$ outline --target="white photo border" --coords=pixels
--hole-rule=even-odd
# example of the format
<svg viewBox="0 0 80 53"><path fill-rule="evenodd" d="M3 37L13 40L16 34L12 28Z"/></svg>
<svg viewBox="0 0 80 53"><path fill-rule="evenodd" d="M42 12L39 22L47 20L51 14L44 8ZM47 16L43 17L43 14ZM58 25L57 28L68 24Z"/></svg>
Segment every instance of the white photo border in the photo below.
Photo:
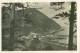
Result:
<svg viewBox="0 0 80 53"><path fill-rule="evenodd" d="M30 53L80 53L80 33L79 35L80 31L80 1L78 0L0 0L0 53L27 53L25 52ZM76 2L77 4L77 51L1 51L2 43L1 45L2 41L2 37L1 24L1 3L8 2L64 2L62 1L67 2Z"/></svg>

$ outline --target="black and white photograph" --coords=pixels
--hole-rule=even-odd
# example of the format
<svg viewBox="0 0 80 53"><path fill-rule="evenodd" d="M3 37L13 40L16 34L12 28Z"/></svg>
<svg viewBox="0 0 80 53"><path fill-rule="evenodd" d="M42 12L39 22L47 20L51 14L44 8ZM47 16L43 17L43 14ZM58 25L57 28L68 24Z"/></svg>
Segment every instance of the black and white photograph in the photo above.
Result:
<svg viewBox="0 0 80 53"><path fill-rule="evenodd" d="M0 23L2 23L1 27L2 35L1 39L2 37L2 51L76 51L77 49L77 23L76 25L77 21L77 16L76 18L77 14L76 12L77 10L77 6L76 2L5 2L0 4L2 5L1 9L2 19L1 17L2 22Z"/></svg>

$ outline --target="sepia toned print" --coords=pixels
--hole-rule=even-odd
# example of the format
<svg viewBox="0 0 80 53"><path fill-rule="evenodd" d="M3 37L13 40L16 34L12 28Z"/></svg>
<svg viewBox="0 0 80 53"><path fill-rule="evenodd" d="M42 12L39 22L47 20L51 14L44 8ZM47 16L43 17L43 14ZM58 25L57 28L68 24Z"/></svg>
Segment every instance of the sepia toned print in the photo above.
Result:
<svg viewBox="0 0 80 53"><path fill-rule="evenodd" d="M2 51L53 51L58 50L56 51L63 50L61 51L66 50L77 50L77 32L76 34L77 29L76 20L76 2L26 2L24 3L2 3Z"/></svg>

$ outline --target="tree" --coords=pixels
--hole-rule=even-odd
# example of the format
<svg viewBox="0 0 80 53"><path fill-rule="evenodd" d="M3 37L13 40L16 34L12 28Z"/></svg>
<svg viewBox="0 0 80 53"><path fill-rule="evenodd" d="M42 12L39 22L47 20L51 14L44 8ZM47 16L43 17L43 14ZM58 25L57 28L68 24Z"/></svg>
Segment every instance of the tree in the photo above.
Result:
<svg viewBox="0 0 80 53"><path fill-rule="evenodd" d="M15 22L15 14L14 16L15 12L15 4L13 3L10 5L12 6L11 11L11 16L12 20L10 26L10 38L9 42L10 41L9 45L9 49L11 52L14 48L14 34Z"/></svg>
<svg viewBox="0 0 80 53"><path fill-rule="evenodd" d="M15 35L15 28L16 28L16 17L15 17L15 13L16 12L15 10L17 7L20 7L21 8L21 7L23 8L24 7L22 3L2 3L8 6L8 7L3 6L3 14L2 14L2 18L5 24L8 20L10 20L10 23L7 24L10 24L9 30L10 30L9 43L8 44L9 44L9 47L7 49L11 51L14 50L14 45L16 40L15 39L16 37L15 37L16 35ZM5 19L7 19L6 22ZM10 19L7 18L9 17ZM4 7L5 7L5 8ZM6 14L5 14L6 13ZM3 44L4 44L4 43ZM4 46L4 45L3 46Z"/></svg>
<svg viewBox="0 0 80 53"><path fill-rule="evenodd" d="M52 2L51 1L50 6L52 6L53 9L57 10L64 9L63 6L64 2ZM55 6L56 6L56 7L55 8Z"/></svg>
<svg viewBox="0 0 80 53"><path fill-rule="evenodd" d="M61 17L68 17L70 25L69 23L69 39L68 48L69 50L73 50L73 36L76 31L76 29L74 32L73 28L74 30L75 19L76 21L76 15L75 10L76 12L76 6L75 8L76 3L75 2L71 2L71 9L69 13L67 12L62 12L54 16L53 18L59 19L60 16ZM51 6L56 5L61 6L61 9L60 7L58 8L57 9L58 10L63 9L62 6L64 3L65 2L59 2L55 3L51 3ZM53 9L54 9L54 8L53 7ZM55 10L56 10L56 9L55 9ZM58 16L59 16L59 17L58 17Z"/></svg>
<svg viewBox="0 0 80 53"><path fill-rule="evenodd" d="M12 3L3 3L5 5L2 7L3 9L2 9L2 24L3 24L2 29L3 32L2 33L4 33L3 36L2 36L3 38L2 39L6 41L2 41L3 42L3 45L4 47L2 47L4 51L5 49L9 50L10 49L11 50L11 46L13 48L12 44L13 45L13 38L12 37L14 37L14 32L13 32L14 30L13 30L13 24L12 23L14 23L13 20L11 24L11 19L13 19L14 18L14 11L13 11L14 8L13 7L11 9ZM6 38L5 36L7 36ZM8 29L6 30L6 29ZM6 34L6 33L8 33ZM7 34L9 34L7 35ZM7 7L6 6L7 6ZM8 31L8 32L7 32ZM10 34L9 33L10 33ZM8 36L9 35L9 36ZM5 38L4 37L5 37ZM4 39L3 38L4 38ZM6 45L6 46L5 46Z"/></svg>
<svg viewBox="0 0 80 53"><path fill-rule="evenodd" d="M72 2L71 5L71 12L69 20L70 24L69 29L69 41L68 48L69 50L73 50L73 38L74 30L73 32L74 26L74 21L76 17L75 16L75 2Z"/></svg>
<svg viewBox="0 0 80 53"><path fill-rule="evenodd" d="M15 35L16 37L15 32L16 25L17 21L16 23L15 11L16 13L15 8L18 7L24 9L24 7L22 3L12 3L11 6L11 10L12 14L11 12L12 15L11 16L12 20L10 26L10 43L9 50L12 50L10 51L14 50L14 44L16 43L16 39ZM23 13L24 13L24 12L23 11Z"/></svg>

